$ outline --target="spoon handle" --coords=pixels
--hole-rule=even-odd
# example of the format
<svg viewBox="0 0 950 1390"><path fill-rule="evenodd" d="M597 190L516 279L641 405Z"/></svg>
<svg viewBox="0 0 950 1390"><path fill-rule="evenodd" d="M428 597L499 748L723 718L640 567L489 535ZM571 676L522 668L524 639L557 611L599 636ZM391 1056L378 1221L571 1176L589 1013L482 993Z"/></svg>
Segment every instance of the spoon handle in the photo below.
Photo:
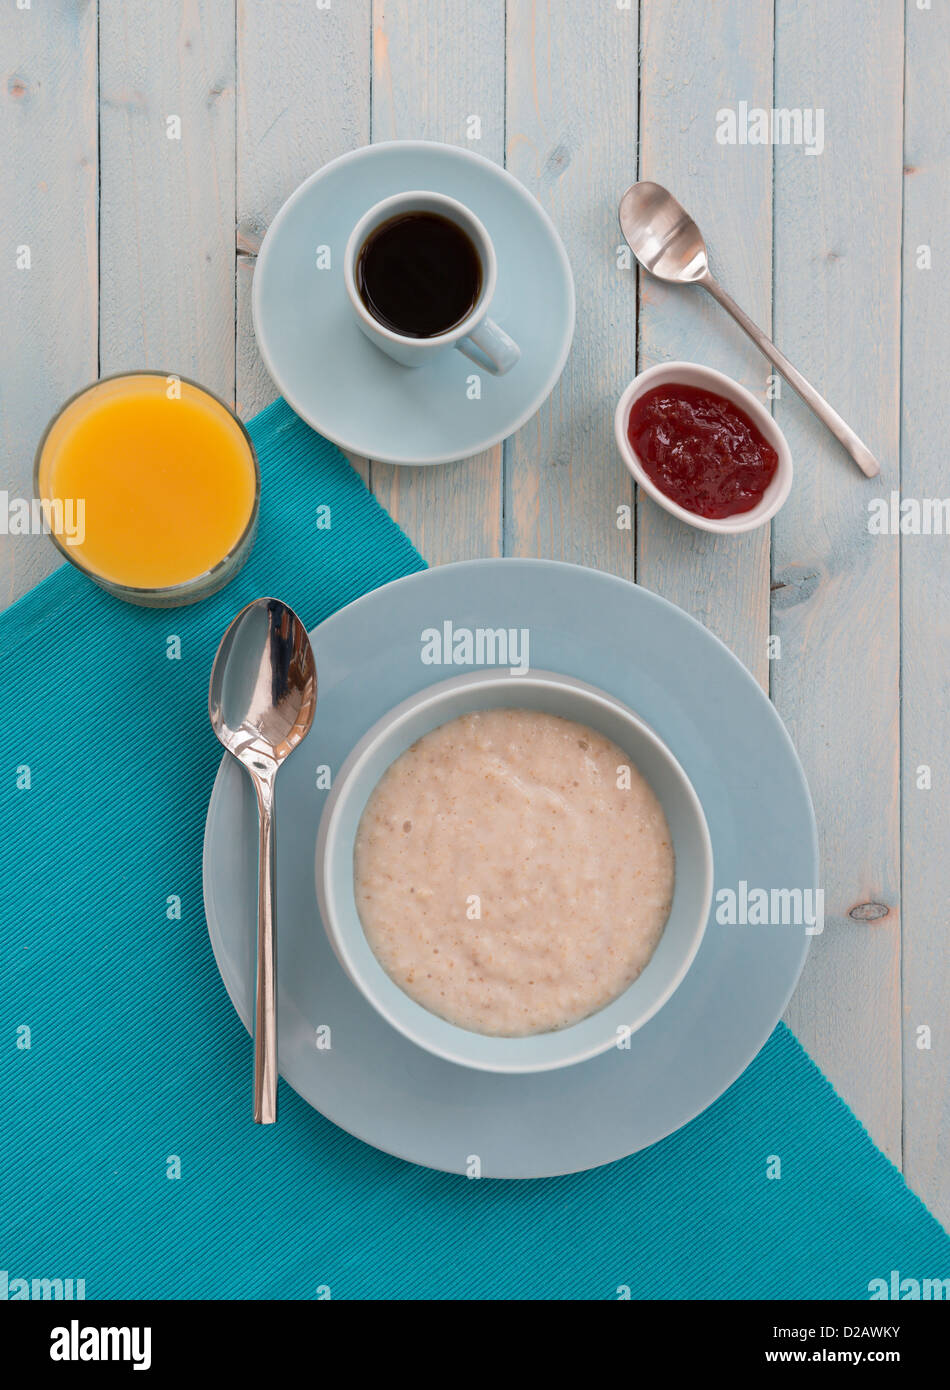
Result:
<svg viewBox="0 0 950 1390"><path fill-rule="evenodd" d="M724 290L708 271L699 282L727 311L756 344L760 350L779 370L814 413L828 427L867 477L876 477L880 472L880 466L868 448L848 425Z"/></svg>
<svg viewBox="0 0 950 1390"><path fill-rule="evenodd" d="M277 1120L277 1053L275 887L276 881L276 831L272 782L254 777L259 816L258 925L256 992L254 1043L254 1123L271 1124Z"/></svg>

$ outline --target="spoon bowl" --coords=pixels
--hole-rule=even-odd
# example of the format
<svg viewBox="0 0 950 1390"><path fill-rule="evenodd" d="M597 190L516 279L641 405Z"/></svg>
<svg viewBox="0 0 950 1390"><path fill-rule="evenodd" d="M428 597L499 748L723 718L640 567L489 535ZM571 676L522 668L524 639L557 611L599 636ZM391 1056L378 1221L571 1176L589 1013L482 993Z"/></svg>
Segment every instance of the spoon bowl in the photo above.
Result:
<svg viewBox="0 0 950 1390"><path fill-rule="evenodd" d="M276 830L274 814L274 784L279 767L308 734L313 722L317 696L317 679L313 653L305 626L289 606L274 598L259 598L244 608L233 620L222 639L212 669L209 691L209 714L214 732L226 750L249 772L256 796L260 823L254 1102L254 1121L271 1124L276 1120L277 1066L275 885L276 881Z"/></svg>
<svg viewBox="0 0 950 1390"><path fill-rule="evenodd" d="M209 713L215 733L226 749L247 766L263 772L271 761L279 765L307 734L314 718L317 684L314 659L306 629L294 612L279 600L264 597L248 605L237 615L222 638L212 671L209 693Z"/></svg>
<svg viewBox="0 0 950 1390"><path fill-rule="evenodd" d="M642 266L656 277L667 282L684 284L700 282L708 272L708 257L705 242L698 226L676 199L663 187L653 182L642 181L631 185L624 194L619 209L621 228L628 243Z"/></svg>

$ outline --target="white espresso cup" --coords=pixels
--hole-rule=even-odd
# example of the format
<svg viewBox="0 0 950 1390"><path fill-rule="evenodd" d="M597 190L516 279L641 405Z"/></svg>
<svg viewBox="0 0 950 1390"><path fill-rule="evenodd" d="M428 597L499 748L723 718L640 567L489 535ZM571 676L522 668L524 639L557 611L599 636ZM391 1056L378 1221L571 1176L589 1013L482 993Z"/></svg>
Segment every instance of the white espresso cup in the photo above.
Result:
<svg viewBox="0 0 950 1390"><path fill-rule="evenodd" d="M480 220L461 203L445 195L426 191L410 191L386 198L368 210L359 220L350 235L344 256L344 274L346 290L360 329L369 340L396 361L407 367L420 367L445 349L456 348L485 370L499 376L508 372L520 358L520 348L487 314L497 281L497 260L492 242ZM425 338L401 334L380 322L370 311L360 295L356 279L357 260L367 239L383 223L399 215L413 212L434 213L457 225L473 243L481 264L481 289L476 303L466 316L446 332Z"/></svg>

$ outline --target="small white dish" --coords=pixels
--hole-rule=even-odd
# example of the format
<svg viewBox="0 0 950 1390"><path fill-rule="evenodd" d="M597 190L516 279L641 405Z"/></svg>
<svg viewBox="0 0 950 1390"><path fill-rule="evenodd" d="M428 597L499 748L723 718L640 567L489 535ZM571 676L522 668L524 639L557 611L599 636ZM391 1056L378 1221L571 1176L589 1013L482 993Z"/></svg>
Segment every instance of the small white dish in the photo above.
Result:
<svg viewBox="0 0 950 1390"><path fill-rule="evenodd" d="M770 414L752 394L732 378L712 368L690 362L671 362L656 365L643 371L626 387L617 404L614 422L617 447L628 469L640 487L671 515L699 529L721 534L737 534L751 531L769 522L778 512L788 497L792 485L793 471L791 452L784 435ZM649 390L674 382L696 387L723 396L746 413L778 454L778 464L774 477L759 503L750 510L722 518L705 517L682 507L665 494L648 476L627 435L628 420L633 403Z"/></svg>
<svg viewBox="0 0 950 1390"><path fill-rule="evenodd" d="M622 1044L660 1010L683 980L703 939L712 898L713 853L704 811L686 773L664 742L619 700L584 682L546 670L511 676L507 670L479 669L421 690L383 716L359 741L336 776L318 828L316 858L316 885L321 917L333 950L347 975L377 1012L412 1042L447 1061L484 1071L526 1074L568 1067ZM491 1036L462 1028L428 1010L403 991L382 968L364 934L356 906L353 869L355 836L368 799L388 767L420 737L454 718L476 710L510 707L535 709L576 720L614 741L644 776L660 800L669 826L677 863L673 899L663 934L649 962L631 985L602 1009L563 1029L524 1036Z"/></svg>

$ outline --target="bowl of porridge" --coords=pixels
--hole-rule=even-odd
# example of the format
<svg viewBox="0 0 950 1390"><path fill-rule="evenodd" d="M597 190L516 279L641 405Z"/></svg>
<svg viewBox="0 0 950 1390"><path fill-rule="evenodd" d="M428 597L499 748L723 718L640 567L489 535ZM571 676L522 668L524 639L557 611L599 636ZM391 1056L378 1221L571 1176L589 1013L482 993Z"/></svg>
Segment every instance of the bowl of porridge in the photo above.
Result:
<svg viewBox="0 0 950 1390"><path fill-rule="evenodd" d="M670 750L644 722L614 697L570 677L537 670L523 675L484 669L433 685L393 709L361 739L337 774L318 829L316 892L327 935L347 975L391 1025L420 1046L457 1064L498 1072L537 1072L579 1062L628 1040L668 999L687 972L703 937L712 897L712 850L703 810L690 781Z"/></svg>

